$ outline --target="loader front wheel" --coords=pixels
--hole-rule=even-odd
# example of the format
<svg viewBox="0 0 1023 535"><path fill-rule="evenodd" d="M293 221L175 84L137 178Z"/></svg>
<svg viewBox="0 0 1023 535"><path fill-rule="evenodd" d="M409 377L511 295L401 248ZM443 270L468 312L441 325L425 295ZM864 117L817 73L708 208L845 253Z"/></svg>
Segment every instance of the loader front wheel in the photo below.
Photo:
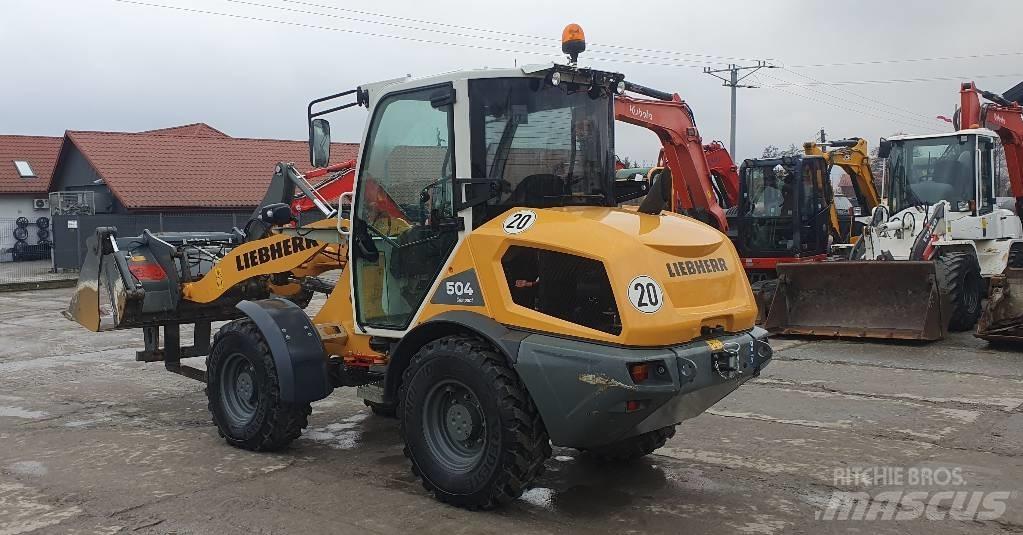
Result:
<svg viewBox="0 0 1023 535"><path fill-rule="evenodd" d="M311 408L309 404L291 404L281 400L277 371L272 354L263 335L251 320L244 318L227 323L217 334L207 361L207 393L209 409L220 434L231 445L251 451L273 451L281 449L300 436L302 429L306 427Z"/></svg>
<svg viewBox="0 0 1023 535"><path fill-rule="evenodd" d="M664 446L667 440L673 437L676 432L675 426L670 426L645 433L603 446L596 448L584 450L586 454L599 461L605 462L628 461L643 457Z"/></svg>
<svg viewBox="0 0 1023 535"><path fill-rule="evenodd" d="M552 454L549 438L538 412L516 373L507 364L504 358L483 341L468 336L448 336L429 343L420 349L404 373L399 398L400 431L405 444L405 455L411 459L413 472L422 480L424 487L443 502L469 509L490 509L518 498L543 470L545 460Z"/></svg>
<svg viewBox="0 0 1023 535"><path fill-rule="evenodd" d="M981 302L984 291L984 281L981 275L979 264L975 256L967 253L951 253L938 256L935 262L937 270L938 280L943 294L947 295L951 307L950 316L949 331L964 331L972 329L976 323L981 313Z"/></svg>

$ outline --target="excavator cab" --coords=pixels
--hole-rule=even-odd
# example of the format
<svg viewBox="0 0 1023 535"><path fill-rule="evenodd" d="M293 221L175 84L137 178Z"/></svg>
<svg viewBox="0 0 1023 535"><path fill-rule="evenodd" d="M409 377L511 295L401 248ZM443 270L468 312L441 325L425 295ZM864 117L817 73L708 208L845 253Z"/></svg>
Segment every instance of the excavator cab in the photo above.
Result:
<svg viewBox="0 0 1023 535"><path fill-rule="evenodd" d="M775 264L826 256L828 244L830 183L827 177L829 168L822 157L784 157L769 159L752 159L744 161L740 171L740 195L737 213L729 224L737 229L733 237L736 247L746 263L747 273L753 281L774 277Z"/></svg>

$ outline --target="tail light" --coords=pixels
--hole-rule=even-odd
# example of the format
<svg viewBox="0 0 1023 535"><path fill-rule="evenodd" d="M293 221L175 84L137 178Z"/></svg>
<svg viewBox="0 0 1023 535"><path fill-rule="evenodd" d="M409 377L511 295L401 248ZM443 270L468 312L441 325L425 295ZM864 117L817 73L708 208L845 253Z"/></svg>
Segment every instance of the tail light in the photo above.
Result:
<svg viewBox="0 0 1023 535"><path fill-rule="evenodd" d="M650 372L650 364L646 363L634 363L629 365L629 372L633 382L638 384L644 382L649 378Z"/></svg>
<svg viewBox="0 0 1023 535"><path fill-rule="evenodd" d="M166 273L162 267L156 262L130 262L128 268L132 275L138 280L143 282L152 281L161 281L167 278Z"/></svg>

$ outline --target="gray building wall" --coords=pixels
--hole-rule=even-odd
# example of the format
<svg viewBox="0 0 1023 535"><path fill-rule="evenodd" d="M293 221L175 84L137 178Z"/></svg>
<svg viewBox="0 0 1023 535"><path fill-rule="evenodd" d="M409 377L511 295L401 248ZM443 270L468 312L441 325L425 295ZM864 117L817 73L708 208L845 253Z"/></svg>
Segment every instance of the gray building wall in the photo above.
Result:
<svg viewBox="0 0 1023 535"><path fill-rule="evenodd" d="M106 185L94 183L101 177L74 144L68 144L54 175L51 184L51 191L93 191L95 196L95 210L97 214L104 213L124 214L128 212L124 206L119 202Z"/></svg>

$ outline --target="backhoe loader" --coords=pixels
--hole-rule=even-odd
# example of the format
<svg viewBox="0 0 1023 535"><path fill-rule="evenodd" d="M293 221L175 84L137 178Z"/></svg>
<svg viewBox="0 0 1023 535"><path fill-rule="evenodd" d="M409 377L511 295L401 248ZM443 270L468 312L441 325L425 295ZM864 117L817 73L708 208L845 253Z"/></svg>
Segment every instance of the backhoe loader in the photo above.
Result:
<svg viewBox="0 0 1023 535"><path fill-rule="evenodd" d="M213 422L228 444L250 450L279 450L300 436L315 402L344 386L362 387L379 407L393 407L413 472L440 501L467 508L491 508L517 498L541 473L553 445L577 448L598 459L630 459L651 453L675 433L676 424L701 413L765 368L772 356L765 331L754 326L756 307L737 254L725 235L693 219L663 211L672 195L670 177L646 183L613 179L613 103L629 86L622 75L576 66L583 43L581 28L567 27L563 47L571 63L456 72L433 77L377 82L311 102L308 110L311 164L322 168L328 160L330 126L323 114L364 106L369 116L356 165L354 188L333 207L289 164L279 164L267 201L244 229L231 232L119 237L113 228L96 230L68 316L90 329L143 328L146 347L137 358L164 362L168 369L205 381ZM316 223L292 225L294 185L324 214ZM292 299L305 288L330 294L312 318ZM179 326L194 323L194 345L181 348ZM315 275L340 267L340 276L333 287ZM207 355L205 371L188 366L181 359ZM617 208L619 202L644 197L637 210ZM228 320L210 342L211 322Z"/></svg>
<svg viewBox="0 0 1023 535"><path fill-rule="evenodd" d="M949 330L970 330L977 323L988 280L993 292L978 335L1008 337L1023 318L1023 302L1016 298L1019 259L1023 259L1023 227L1016 213L996 206L994 148L999 138L1006 152L1013 195L1017 200L1017 210L1023 202L1023 176L1019 158L1023 140L1023 120L1020 106L996 94L977 89L971 81L961 85L957 131L947 134L894 137L880 141L879 156L887 159L889 202L874 209L870 221L850 253L853 260L779 268L779 286L765 327L785 333L824 336L853 336L937 340ZM981 107L980 96L992 102ZM856 279L870 284L847 284Z"/></svg>

